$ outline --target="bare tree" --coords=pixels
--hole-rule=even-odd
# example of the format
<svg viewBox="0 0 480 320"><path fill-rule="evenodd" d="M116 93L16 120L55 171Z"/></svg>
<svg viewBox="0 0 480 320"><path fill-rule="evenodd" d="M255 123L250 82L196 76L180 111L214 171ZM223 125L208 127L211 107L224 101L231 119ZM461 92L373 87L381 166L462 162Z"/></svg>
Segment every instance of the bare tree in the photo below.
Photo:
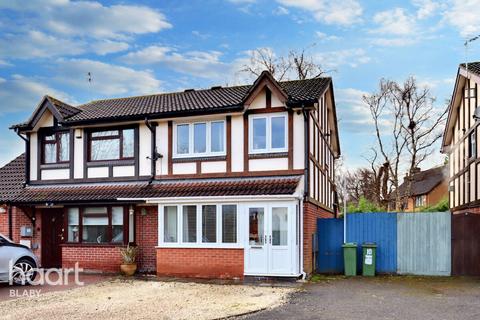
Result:
<svg viewBox="0 0 480 320"><path fill-rule="evenodd" d="M291 50L287 57L280 56L276 56L272 50L268 48L260 48L252 51L250 58L249 63L243 66L240 72L246 72L258 77L262 71L266 70L270 72L275 79L279 81L290 79L298 79L303 80L309 78L314 78L322 76L325 73L320 64L315 62L313 56L307 54L307 49L298 50Z"/></svg>
<svg viewBox="0 0 480 320"><path fill-rule="evenodd" d="M403 199L410 194L411 186L407 186L407 192L401 195L398 188L400 183L400 171L406 169L407 173L411 173L435 151L435 144L442 136L442 128L446 120L447 108L438 111L434 106L435 100L428 89L419 87L414 77L409 77L403 84L381 79L378 92L362 97L369 109L375 127L376 145L375 151L379 153L383 159L383 170L388 170L388 176L383 176L382 187L382 197L392 189L395 202L395 210L400 210Z"/></svg>
<svg viewBox="0 0 480 320"><path fill-rule="evenodd" d="M289 60L283 57L277 57L273 51L269 48L259 48L252 51L250 58L249 64L244 65L240 71L249 73L254 75L258 77L262 71L266 70L270 72L274 78L275 78L279 81L283 80L287 73L291 68L291 64Z"/></svg>

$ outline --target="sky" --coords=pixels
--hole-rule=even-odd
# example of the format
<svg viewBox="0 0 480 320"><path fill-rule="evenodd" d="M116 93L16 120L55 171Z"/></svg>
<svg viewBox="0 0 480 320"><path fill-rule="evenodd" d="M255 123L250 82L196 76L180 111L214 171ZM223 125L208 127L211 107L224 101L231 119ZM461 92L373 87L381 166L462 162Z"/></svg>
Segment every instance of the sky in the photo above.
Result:
<svg viewBox="0 0 480 320"><path fill-rule="evenodd" d="M464 40L480 33L480 0L461 0L439 1L427 0L393 1L262 0L188 1L78 1L60 0L28 1L0 0L0 166L24 151L24 143L8 127L28 119L43 95L48 94L74 105L97 99L176 91L188 88L208 88L214 85L229 85L251 83L253 77L241 71L255 49L271 50L276 56L286 56L289 51L307 48L307 52L333 79L340 132L341 148L345 165L350 168L365 166L369 150L374 143L373 130L368 109L362 102L362 96L375 91L381 78L402 81L412 75L436 97L436 106L441 109L451 96L459 62L480 60L480 40L471 44L466 53ZM444 157L438 151L428 160L428 166L443 162Z"/></svg>

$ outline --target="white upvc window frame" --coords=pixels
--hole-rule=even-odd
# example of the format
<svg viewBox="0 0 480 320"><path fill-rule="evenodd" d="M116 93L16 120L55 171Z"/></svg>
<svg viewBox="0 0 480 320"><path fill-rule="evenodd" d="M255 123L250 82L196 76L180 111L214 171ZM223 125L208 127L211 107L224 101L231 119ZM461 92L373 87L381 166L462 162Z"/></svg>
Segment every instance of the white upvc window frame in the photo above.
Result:
<svg viewBox="0 0 480 320"><path fill-rule="evenodd" d="M165 204L159 205L158 224L158 247L163 248L230 248L234 249L243 248L243 239L240 235L240 214L241 206L237 203L232 202L206 203L200 203ZM236 243L223 243L222 240L222 221L222 207L228 205L236 205ZM202 205L216 205L216 242L202 242ZM196 242L183 242L183 206L196 206ZM165 207L177 207L177 242L164 242L164 213Z"/></svg>
<svg viewBox="0 0 480 320"><path fill-rule="evenodd" d="M183 122L175 122L173 126L173 135L172 140L173 148L173 158L181 159L182 158L208 157L219 156L226 156L226 119L216 119L214 120L195 121ZM217 123L219 122L223 123L223 151L217 152L211 152L211 131L212 123ZM195 124L206 124L206 148L205 152L201 153L194 153L194 128ZM177 127L183 125L188 125L189 137L188 136L189 146L189 152L182 154L177 153L177 149L178 131Z"/></svg>
<svg viewBox="0 0 480 320"><path fill-rule="evenodd" d="M277 112L279 113L259 114L249 115L249 154L275 153L279 153L288 152L288 112ZM266 119L266 149L253 149L253 138L254 140L253 132L253 121L256 119ZM271 134L272 130L272 118L277 117L283 117L285 130L284 135L284 148L272 148L272 138Z"/></svg>

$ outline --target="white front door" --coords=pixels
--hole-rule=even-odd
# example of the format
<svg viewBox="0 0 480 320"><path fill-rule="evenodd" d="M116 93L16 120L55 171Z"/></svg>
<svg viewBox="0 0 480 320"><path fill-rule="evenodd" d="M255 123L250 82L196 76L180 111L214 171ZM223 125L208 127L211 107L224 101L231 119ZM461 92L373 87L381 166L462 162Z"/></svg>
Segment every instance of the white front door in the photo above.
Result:
<svg viewBox="0 0 480 320"><path fill-rule="evenodd" d="M295 255L296 249L295 221L296 223L294 206L287 204L282 204L268 204L251 205L246 207L246 213L248 217L248 242L246 246L245 270L245 274L258 275L293 275L295 272Z"/></svg>

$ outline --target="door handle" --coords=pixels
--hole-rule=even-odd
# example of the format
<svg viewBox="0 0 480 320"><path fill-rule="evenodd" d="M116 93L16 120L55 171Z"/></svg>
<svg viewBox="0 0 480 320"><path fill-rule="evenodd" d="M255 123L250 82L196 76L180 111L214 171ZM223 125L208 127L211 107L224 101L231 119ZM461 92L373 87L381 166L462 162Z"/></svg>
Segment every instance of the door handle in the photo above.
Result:
<svg viewBox="0 0 480 320"><path fill-rule="evenodd" d="M264 244L265 244L269 243L267 241L267 235L264 235Z"/></svg>
<svg viewBox="0 0 480 320"><path fill-rule="evenodd" d="M272 235L269 235L269 244L272 244Z"/></svg>

